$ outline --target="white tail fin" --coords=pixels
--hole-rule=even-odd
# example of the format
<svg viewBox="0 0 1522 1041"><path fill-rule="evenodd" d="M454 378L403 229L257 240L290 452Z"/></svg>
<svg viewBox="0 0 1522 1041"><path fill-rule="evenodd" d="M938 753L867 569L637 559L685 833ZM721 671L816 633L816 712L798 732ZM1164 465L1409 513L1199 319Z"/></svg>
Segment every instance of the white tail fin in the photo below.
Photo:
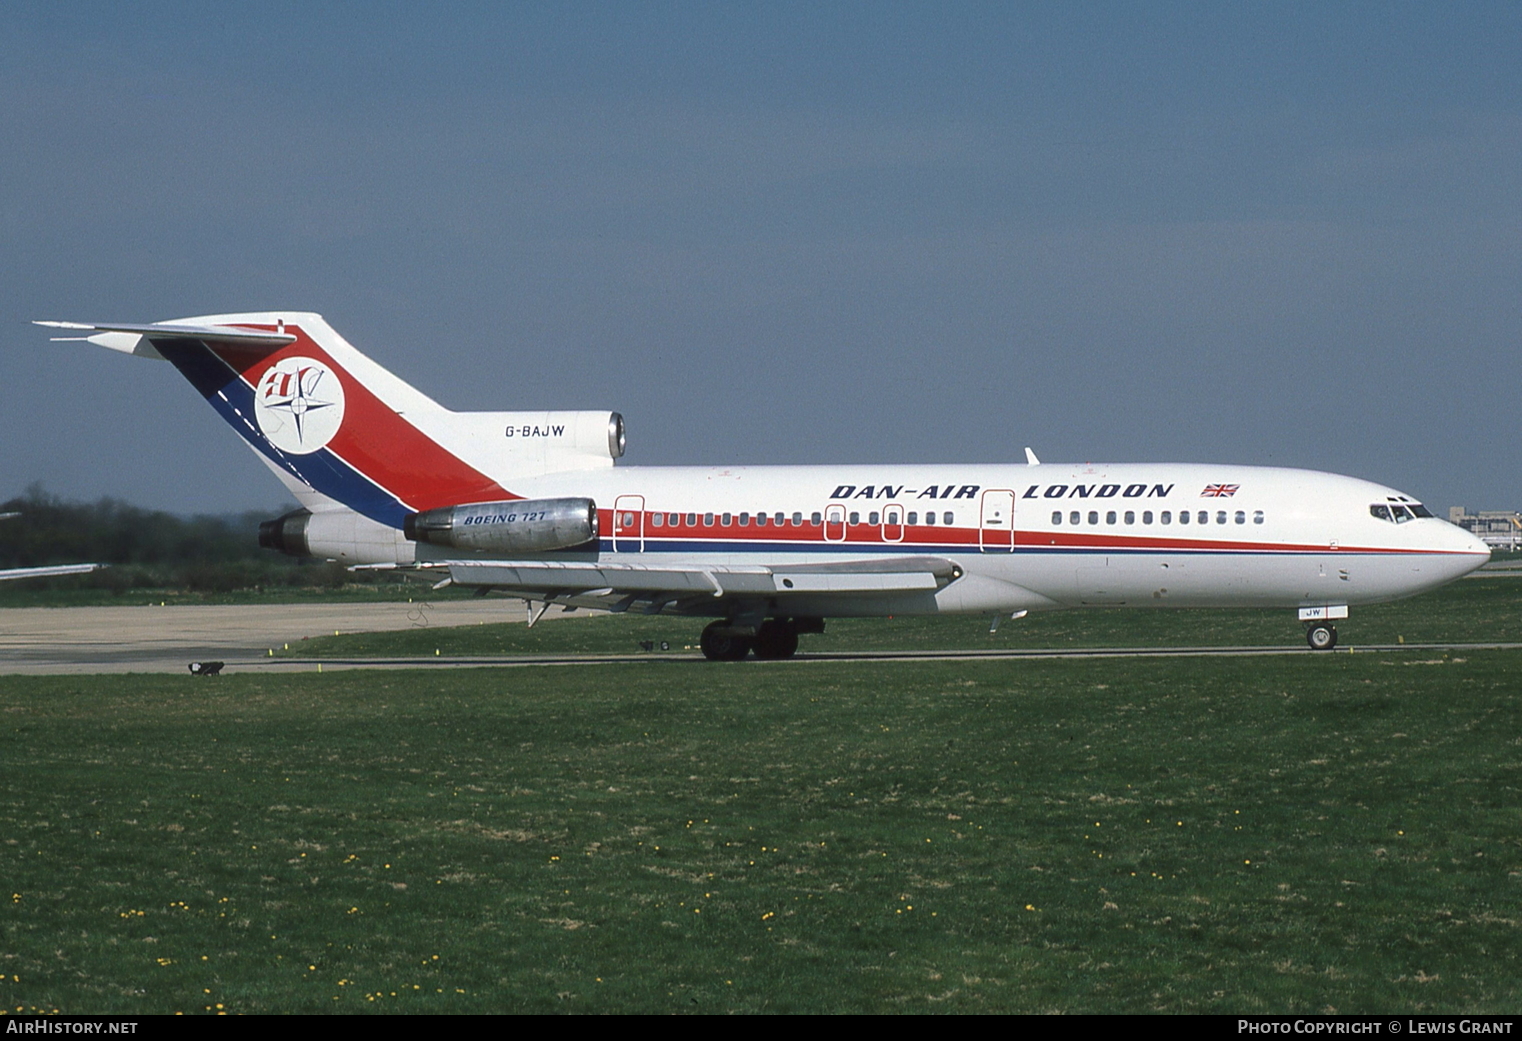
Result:
<svg viewBox="0 0 1522 1041"><path fill-rule="evenodd" d="M515 480L551 472L609 467L623 450L622 418L611 412L458 413L446 409L355 349L314 312L260 312L195 317L154 325L47 323L51 327L95 331L87 340L112 349L171 361L311 510L340 504L396 529L410 513L439 507L518 498L507 486Z"/></svg>

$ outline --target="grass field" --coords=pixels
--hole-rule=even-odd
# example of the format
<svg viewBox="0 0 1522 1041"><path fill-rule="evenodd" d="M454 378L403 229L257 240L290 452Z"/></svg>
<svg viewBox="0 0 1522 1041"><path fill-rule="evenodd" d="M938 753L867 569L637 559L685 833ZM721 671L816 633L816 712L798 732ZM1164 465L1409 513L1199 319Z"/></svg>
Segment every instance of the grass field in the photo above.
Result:
<svg viewBox="0 0 1522 1041"><path fill-rule="evenodd" d="M714 665L679 662L560 668L190 677L0 678L4 754L0 1000L10 1009L82 1012L457 1012L1166 1011L1515 1012L1522 997L1522 700L1514 651L1453 655L1416 652L1264 658Z"/></svg>
<svg viewBox="0 0 1522 1041"><path fill-rule="evenodd" d="M799 653L930 649L937 648L977 649L1178 646L1304 646L1303 631L1291 610L1100 610L1035 613L1019 620L1003 619L997 632L990 634L987 615L884 619L829 619L825 634L803 636ZM529 628L521 624L489 624L447 629L416 629L401 633L357 634L308 640L292 646L289 656L324 657L469 655L592 653L629 654L644 640L697 654L697 640L706 619L625 614L559 620ZM1522 578L1489 577L1463 581L1414 599L1353 609L1352 618L1338 623L1341 645L1486 641L1522 643Z"/></svg>

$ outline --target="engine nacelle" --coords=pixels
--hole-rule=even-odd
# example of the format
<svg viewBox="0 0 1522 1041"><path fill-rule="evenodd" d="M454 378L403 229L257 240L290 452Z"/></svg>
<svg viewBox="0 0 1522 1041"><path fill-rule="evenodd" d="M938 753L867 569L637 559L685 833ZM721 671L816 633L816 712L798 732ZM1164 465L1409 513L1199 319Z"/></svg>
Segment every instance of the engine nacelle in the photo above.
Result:
<svg viewBox="0 0 1522 1041"><path fill-rule="evenodd" d="M586 498L558 498L483 503L431 509L406 518L403 531L407 539L455 549L503 554L536 553L574 548L596 540L599 534L598 513L594 501Z"/></svg>
<svg viewBox="0 0 1522 1041"><path fill-rule="evenodd" d="M259 545L292 556L337 560L348 565L370 563L410 564L415 560L416 547L406 540L401 532L345 508L316 512L299 509L260 524Z"/></svg>
<svg viewBox="0 0 1522 1041"><path fill-rule="evenodd" d="M622 415L604 411L545 411L541 412L491 412L451 413L446 429L449 436L439 443L482 472L526 475L610 467L625 453L626 437Z"/></svg>

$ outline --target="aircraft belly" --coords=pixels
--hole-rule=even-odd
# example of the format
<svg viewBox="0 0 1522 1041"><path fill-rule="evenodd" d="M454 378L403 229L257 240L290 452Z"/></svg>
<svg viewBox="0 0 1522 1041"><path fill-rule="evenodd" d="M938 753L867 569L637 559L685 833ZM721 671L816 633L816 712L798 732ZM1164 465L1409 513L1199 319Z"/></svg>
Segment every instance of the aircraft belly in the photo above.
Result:
<svg viewBox="0 0 1522 1041"><path fill-rule="evenodd" d="M1044 594L1066 607L1103 606L1204 607L1289 607L1308 602L1349 602L1403 595L1410 589L1409 566L1385 561L1375 572L1364 559L1355 567L1348 556L1334 558L1335 567L1320 559L1297 554L1049 554L1029 555L1015 581ZM1370 581L1378 573L1381 581Z"/></svg>

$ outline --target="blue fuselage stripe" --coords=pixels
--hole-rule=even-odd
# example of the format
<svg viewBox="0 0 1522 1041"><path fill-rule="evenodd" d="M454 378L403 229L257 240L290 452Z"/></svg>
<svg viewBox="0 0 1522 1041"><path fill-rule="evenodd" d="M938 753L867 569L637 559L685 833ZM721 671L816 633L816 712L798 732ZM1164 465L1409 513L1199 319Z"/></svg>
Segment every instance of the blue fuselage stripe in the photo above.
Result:
<svg viewBox="0 0 1522 1041"><path fill-rule="evenodd" d="M305 455L288 454L277 449L259 429L254 411L254 392L236 371L200 341L156 340L153 346L170 361L238 434L259 453L312 488L375 521L399 529L411 511L394 496L374 484L327 448Z"/></svg>
<svg viewBox="0 0 1522 1041"><path fill-rule="evenodd" d="M731 554L754 553L778 554L799 553L841 554L974 555L992 557L1035 554L1050 555L1135 555L1306 556L1325 555L1325 550L1281 549L1270 546L1251 548L1165 548L1155 547L1073 546L1055 547L1017 544L1015 550L1001 549L982 550L974 543L879 543L859 541L766 541L657 539L646 537L641 550L639 539L620 536L616 539L602 538L598 545L602 552L638 553ZM1338 557L1360 555L1358 551L1338 551Z"/></svg>

